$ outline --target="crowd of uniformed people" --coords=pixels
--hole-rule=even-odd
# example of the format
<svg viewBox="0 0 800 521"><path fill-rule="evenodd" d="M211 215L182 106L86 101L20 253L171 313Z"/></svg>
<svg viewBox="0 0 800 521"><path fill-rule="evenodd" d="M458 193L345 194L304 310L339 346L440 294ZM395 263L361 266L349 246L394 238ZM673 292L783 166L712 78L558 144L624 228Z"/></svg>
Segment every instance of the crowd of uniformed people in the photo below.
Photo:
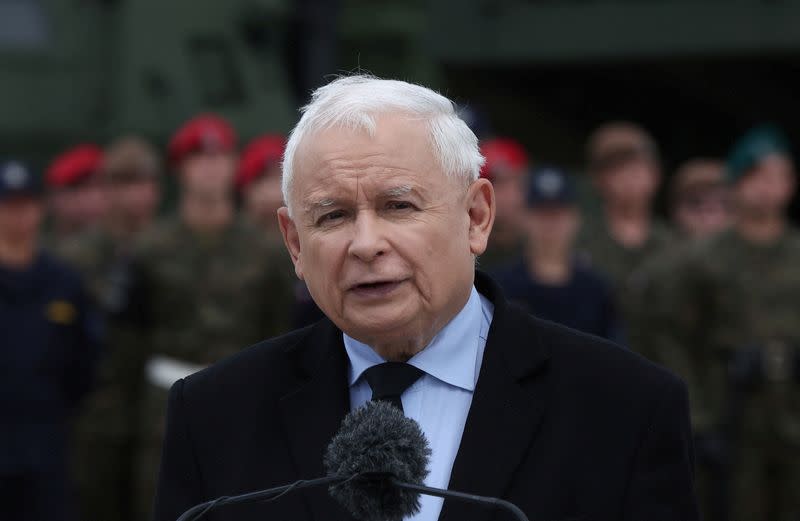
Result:
<svg viewBox="0 0 800 521"><path fill-rule="evenodd" d="M164 151L139 136L124 136L104 146L83 143L59 154L42 173L8 157L0 166L0 520L143 521L148 518L157 475L167 393L172 382L263 339L314 322L322 316L284 251L275 215L282 202L279 167L286 137L264 134L240 149L235 129L221 117L205 113L190 120L175 132ZM531 158L519 141L505 137L488 137L480 143L486 162L481 174L493 183L498 209L489 248L477 261L505 290L506 298L534 314L613 341L675 371L689 384L697 468L695 480L706 519L722 521L800 521L800 266L800 237L785 214L796 185L790 142L778 127L759 126L733 140L728 158L692 157L666 179L657 142L641 127L630 122L610 122L588 136L584 166L578 176ZM167 175L177 190L174 204L162 212ZM653 203L660 190L667 194L668 216L658 217Z"/></svg>

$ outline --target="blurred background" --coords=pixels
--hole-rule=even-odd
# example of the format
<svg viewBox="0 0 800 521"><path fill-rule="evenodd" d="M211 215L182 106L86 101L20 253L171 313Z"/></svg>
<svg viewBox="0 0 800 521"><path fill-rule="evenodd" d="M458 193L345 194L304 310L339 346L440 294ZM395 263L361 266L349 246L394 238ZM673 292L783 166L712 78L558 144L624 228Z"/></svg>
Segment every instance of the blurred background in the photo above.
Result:
<svg viewBox="0 0 800 521"><path fill-rule="evenodd" d="M800 521L800 250L794 157L800 124L800 0L0 0L0 396L0 519L147 520L157 473L166 391L173 381L259 340L321 318L305 286L295 279L272 216L280 203L279 164L286 136L313 90L341 74L366 73L423 84L449 97L479 138L488 163L481 174L494 183L500 205L494 238L478 266L490 272L516 303L541 316L614 341L678 372L689 384L698 466L698 494L708 520Z"/></svg>

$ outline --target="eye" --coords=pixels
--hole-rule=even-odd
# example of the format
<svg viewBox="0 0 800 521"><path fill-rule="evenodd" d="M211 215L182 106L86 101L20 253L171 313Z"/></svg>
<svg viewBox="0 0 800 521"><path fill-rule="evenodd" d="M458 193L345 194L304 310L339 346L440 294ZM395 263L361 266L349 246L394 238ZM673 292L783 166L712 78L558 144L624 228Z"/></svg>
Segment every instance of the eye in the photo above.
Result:
<svg viewBox="0 0 800 521"><path fill-rule="evenodd" d="M338 210L334 210L323 215L318 218L317 223L319 225L334 223L340 220L345 217L345 211L340 209Z"/></svg>
<svg viewBox="0 0 800 521"><path fill-rule="evenodd" d="M416 208L411 202L405 201L391 201L386 204L387 209L392 210L397 210L399 211L415 209Z"/></svg>

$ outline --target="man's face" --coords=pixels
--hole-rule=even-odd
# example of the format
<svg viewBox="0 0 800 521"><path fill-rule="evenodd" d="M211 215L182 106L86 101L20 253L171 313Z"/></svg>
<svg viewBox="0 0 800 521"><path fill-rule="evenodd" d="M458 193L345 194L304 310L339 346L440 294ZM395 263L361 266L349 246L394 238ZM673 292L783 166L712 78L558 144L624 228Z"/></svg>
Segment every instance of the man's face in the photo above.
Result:
<svg viewBox="0 0 800 521"><path fill-rule="evenodd" d="M109 204L105 190L99 180L92 180L77 186L56 189L51 195L51 205L54 219L68 228L77 229L83 229L97 225L106 215L109 208Z"/></svg>
<svg viewBox="0 0 800 521"><path fill-rule="evenodd" d="M598 174L601 190L607 203L614 205L639 205L649 203L655 195L660 181L660 175L656 166L649 160L643 158L628 161L610 168L606 171Z"/></svg>
<svg viewBox="0 0 800 521"><path fill-rule="evenodd" d="M43 205L39 199L27 196L19 196L0 201L0 234L6 241L14 243L31 241L36 237L43 217Z"/></svg>
<svg viewBox="0 0 800 521"><path fill-rule="evenodd" d="M525 222L528 240L534 247L553 248L565 250L570 248L578 231L580 220L578 211L575 206L564 204L544 204L527 210Z"/></svg>
<svg viewBox="0 0 800 521"><path fill-rule="evenodd" d="M245 190L245 194L246 208L252 219L258 222L270 222L275 223L277 210L283 205L279 167L275 166L276 171L271 171L251 183Z"/></svg>
<svg viewBox="0 0 800 521"><path fill-rule="evenodd" d="M205 197L226 195L232 188L236 165L234 154L222 152L200 152L192 155L185 159L180 166L182 186L184 190Z"/></svg>
<svg viewBox="0 0 800 521"><path fill-rule="evenodd" d="M525 172L522 170L506 169L499 169L493 173L492 184L494 189L497 206L497 214L496 218L498 226L506 228L517 228L519 225L519 218L523 211L524 201L524 192Z"/></svg>
<svg viewBox="0 0 800 521"><path fill-rule="evenodd" d="M125 221L145 222L151 220L155 214L159 203L160 191L156 181L152 179L140 179L128 181L111 183L106 187L111 211L122 217Z"/></svg>
<svg viewBox="0 0 800 521"><path fill-rule="evenodd" d="M483 178L466 187L463 181L446 177L431 151L425 124L397 115L379 116L374 138L362 132L336 128L307 137L297 154L291 198L294 216L290 219L286 207L279 211L280 226L299 277L305 280L316 303L339 328L355 338L371 345L405 343L409 346L442 328L467 302L474 276L474 257L484 251L495 211L491 184Z"/></svg>
<svg viewBox="0 0 800 521"><path fill-rule="evenodd" d="M674 212L674 218L679 229L689 237L700 238L714 234L727 228L730 222L730 207L727 196L727 191L722 187L714 187L700 193L683 196L676 204Z"/></svg>
<svg viewBox="0 0 800 521"><path fill-rule="evenodd" d="M752 214L773 214L783 212L790 201L795 189L795 176L792 163L788 158L778 155L772 155L760 161L758 165L739 179L736 183L734 189L735 202L739 211Z"/></svg>

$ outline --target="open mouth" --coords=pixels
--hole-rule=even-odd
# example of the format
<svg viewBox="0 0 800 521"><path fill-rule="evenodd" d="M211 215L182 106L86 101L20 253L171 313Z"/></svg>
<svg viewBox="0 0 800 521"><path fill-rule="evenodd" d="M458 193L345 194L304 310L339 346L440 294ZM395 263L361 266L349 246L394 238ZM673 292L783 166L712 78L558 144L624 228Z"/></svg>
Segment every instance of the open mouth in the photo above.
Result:
<svg viewBox="0 0 800 521"><path fill-rule="evenodd" d="M383 296L391 292L405 281L399 280L394 280L392 281L379 281L357 284L351 288L351 292L357 295L367 297Z"/></svg>

